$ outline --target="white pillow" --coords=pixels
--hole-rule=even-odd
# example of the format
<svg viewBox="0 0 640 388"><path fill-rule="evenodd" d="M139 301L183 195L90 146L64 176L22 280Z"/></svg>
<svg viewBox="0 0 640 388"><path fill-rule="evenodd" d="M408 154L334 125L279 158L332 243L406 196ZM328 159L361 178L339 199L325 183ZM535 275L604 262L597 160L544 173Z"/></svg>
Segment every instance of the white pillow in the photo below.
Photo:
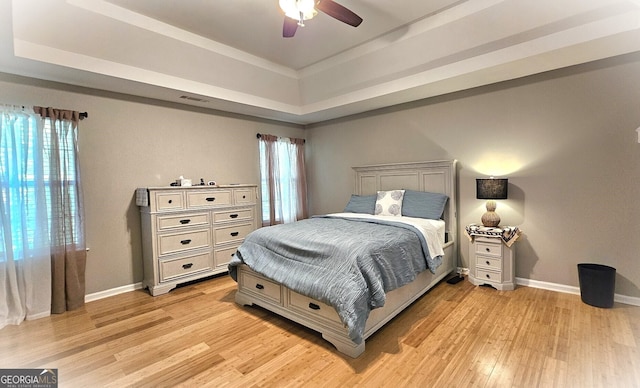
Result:
<svg viewBox="0 0 640 388"><path fill-rule="evenodd" d="M405 190L393 190L389 191L378 191L374 215L393 216L401 216L402 204L403 199Z"/></svg>

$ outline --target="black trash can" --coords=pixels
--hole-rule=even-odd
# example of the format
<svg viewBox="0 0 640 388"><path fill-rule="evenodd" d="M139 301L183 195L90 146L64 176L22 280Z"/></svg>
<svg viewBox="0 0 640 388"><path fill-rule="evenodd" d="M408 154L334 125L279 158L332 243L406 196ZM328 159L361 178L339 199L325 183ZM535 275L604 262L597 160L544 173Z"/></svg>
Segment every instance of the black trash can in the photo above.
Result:
<svg viewBox="0 0 640 388"><path fill-rule="evenodd" d="M578 270L581 298L584 303L597 307L608 308L612 307L614 302L615 284L616 269L612 267L604 265L588 263L578 264Z"/></svg>

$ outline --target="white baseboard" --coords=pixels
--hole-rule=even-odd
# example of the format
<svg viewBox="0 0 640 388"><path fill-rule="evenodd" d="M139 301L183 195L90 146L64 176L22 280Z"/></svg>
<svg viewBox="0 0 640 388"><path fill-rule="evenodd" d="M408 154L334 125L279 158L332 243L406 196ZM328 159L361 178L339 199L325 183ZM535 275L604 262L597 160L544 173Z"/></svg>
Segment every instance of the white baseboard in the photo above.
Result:
<svg viewBox="0 0 640 388"><path fill-rule="evenodd" d="M579 287L565 285L522 278L516 278L516 284L518 285L554 291L564 293L579 295L580 291ZM89 294L85 296L85 302L89 302L124 293L140 289L142 288L142 282L134 284L123 286L95 293ZM640 298L616 294L614 296L614 301L617 302L636 306L640 306Z"/></svg>
<svg viewBox="0 0 640 388"><path fill-rule="evenodd" d="M580 291L579 287L571 286L534 280L523 278L516 278L516 284L529 287L542 289L571 294L580 295ZM640 306L640 298L617 294L614 294L614 301L617 302L636 306Z"/></svg>
<svg viewBox="0 0 640 388"><path fill-rule="evenodd" d="M142 289L142 283L140 282L134 284L122 286L107 290L85 295L85 303L113 296L127 292L133 291L135 290Z"/></svg>

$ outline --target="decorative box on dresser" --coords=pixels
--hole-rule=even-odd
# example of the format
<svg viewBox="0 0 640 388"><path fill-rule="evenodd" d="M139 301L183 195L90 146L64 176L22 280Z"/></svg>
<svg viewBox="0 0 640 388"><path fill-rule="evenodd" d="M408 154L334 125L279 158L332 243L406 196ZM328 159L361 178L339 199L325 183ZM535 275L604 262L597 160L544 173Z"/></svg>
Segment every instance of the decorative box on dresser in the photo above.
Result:
<svg viewBox="0 0 640 388"><path fill-rule="evenodd" d="M239 185L168 187L153 187L137 189L136 202L140 206L142 232L144 277L143 285L154 296L166 293L179 284L228 271L227 265L246 235L257 228L257 185Z"/></svg>
<svg viewBox="0 0 640 388"><path fill-rule="evenodd" d="M470 282L476 285L488 285L499 290L515 290L515 247L512 245L520 235L520 230L516 227L498 227L494 228L472 225L468 225L466 229L467 234L470 238L469 251L469 264L470 268L468 278Z"/></svg>

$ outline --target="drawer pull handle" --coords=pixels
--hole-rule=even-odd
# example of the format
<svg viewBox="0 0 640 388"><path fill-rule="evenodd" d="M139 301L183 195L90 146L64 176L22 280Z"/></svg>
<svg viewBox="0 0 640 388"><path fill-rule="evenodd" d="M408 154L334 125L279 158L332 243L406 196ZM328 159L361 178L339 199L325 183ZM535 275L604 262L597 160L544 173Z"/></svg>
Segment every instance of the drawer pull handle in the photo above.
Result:
<svg viewBox="0 0 640 388"><path fill-rule="evenodd" d="M490 248L485 248L486 252L490 252Z"/></svg>
<svg viewBox="0 0 640 388"><path fill-rule="evenodd" d="M314 303L310 302L308 307L313 310L320 310L320 306Z"/></svg>
<svg viewBox="0 0 640 388"><path fill-rule="evenodd" d="M185 239L187 240L182 240L179 242L183 245L187 245L193 240L189 239Z"/></svg>
<svg viewBox="0 0 640 388"><path fill-rule="evenodd" d="M488 274L486 274L486 277L489 279L491 279L491 276Z"/></svg>
<svg viewBox="0 0 640 388"><path fill-rule="evenodd" d="M242 198L245 199L246 199L246 195L243 195Z"/></svg>
<svg viewBox="0 0 640 388"><path fill-rule="evenodd" d="M188 269L192 267L193 265L193 263L190 263L182 265L183 270L184 269Z"/></svg>
<svg viewBox="0 0 640 388"><path fill-rule="evenodd" d="M238 216L238 214L230 214L229 217L233 219L237 218Z"/></svg>
<svg viewBox="0 0 640 388"><path fill-rule="evenodd" d="M184 224L182 225L190 223L191 220L189 219L185 219L178 221L181 223L179 224Z"/></svg>
<svg viewBox="0 0 640 388"><path fill-rule="evenodd" d="M168 203L171 204L173 202L170 198L170 200L168 200Z"/></svg>
<svg viewBox="0 0 640 388"><path fill-rule="evenodd" d="M264 289L264 286L263 285L258 283L255 287L260 290Z"/></svg>
<svg viewBox="0 0 640 388"><path fill-rule="evenodd" d="M234 237L238 236L239 234L239 232L231 232L230 235Z"/></svg>
<svg viewBox="0 0 640 388"><path fill-rule="evenodd" d="M488 265L492 264L490 262L490 261L487 260L486 263Z"/></svg>
<svg viewBox="0 0 640 388"><path fill-rule="evenodd" d="M214 202L216 198L214 197L208 197L207 196L206 201L210 202Z"/></svg>

